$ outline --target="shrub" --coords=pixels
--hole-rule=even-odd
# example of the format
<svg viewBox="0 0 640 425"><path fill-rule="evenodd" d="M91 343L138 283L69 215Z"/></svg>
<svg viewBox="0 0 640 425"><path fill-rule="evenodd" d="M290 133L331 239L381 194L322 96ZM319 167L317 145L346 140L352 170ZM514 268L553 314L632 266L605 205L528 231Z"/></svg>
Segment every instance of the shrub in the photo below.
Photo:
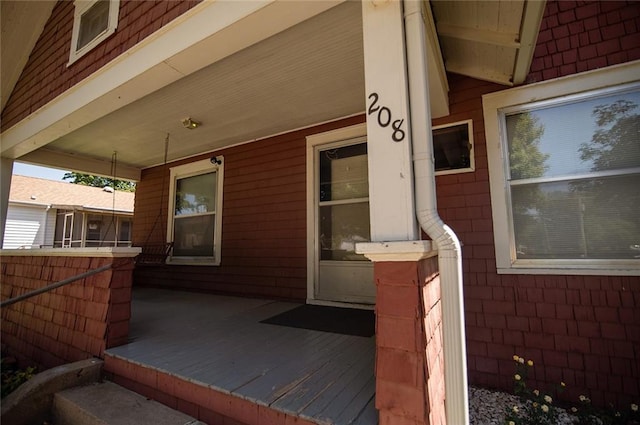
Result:
<svg viewBox="0 0 640 425"><path fill-rule="evenodd" d="M522 406L514 406L509 409L506 416L507 425L554 425L558 423L558 419L559 413L558 408L553 405L554 397L565 387L563 382L555 392L542 392L537 389L532 390L527 386L528 375L534 364L532 360L526 360L514 354L513 359L516 364L516 368L514 376L514 394L518 396L523 402Z"/></svg>
<svg viewBox="0 0 640 425"><path fill-rule="evenodd" d="M531 390L527 384L529 373L535 365L533 361L514 355L513 359L515 363L514 384L514 394L521 399L523 405L507 408L505 425L557 425L561 409L553 405L554 398L565 389L565 383L561 382L559 386L551 391L543 392L536 389ZM611 407L607 409L599 409L592 405L590 398L584 395L580 395L578 404L567 409L569 414L574 415L571 419L573 423L583 425L640 425L640 413L638 404L634 403L626 410L618 410Z"/></svg>
<svg viewBox="0 0 640 425"><path fill-rule="evenodd" d="M3 399L9 394L19 387L23 383L33 377L36 372L36 367L28 367L25 369L18 369L14 361L5 357L2 357L1 362L1 374L2 378L1 395Z"/></svg>

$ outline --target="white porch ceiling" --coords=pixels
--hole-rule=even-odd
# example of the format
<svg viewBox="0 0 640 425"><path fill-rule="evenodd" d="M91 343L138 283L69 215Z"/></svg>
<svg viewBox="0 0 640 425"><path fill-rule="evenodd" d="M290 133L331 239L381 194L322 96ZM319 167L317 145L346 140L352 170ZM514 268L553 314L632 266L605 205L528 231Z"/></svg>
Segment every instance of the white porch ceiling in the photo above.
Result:
<svg viewBox="0 0 640 425"><path fill-rule="evenodd" d="M164 161L165 138L169 135L168 161L287 131L364 112L365 100L361 8L359 1L348 1L190 74L164 87L109 113L88 113L100 117L76 126L77 114L69 119L70 130L63 131L58 123L55 130L38 133L10 148L3 147L2 154L23 161L99 174L108 172L113 153L117 152L119 169L128 169L120 177L134 176L137 170L160 164ZM432 44L434 58L441 55L447 71L508 85L520 84L527 75L544 7L544 1L437 1L430 2L439 44ZM430 83L442 89L432 100L446 103L446 78L443 72ZM195 130L186 130L180 122L186 116L201 122L202 126ZM197 63L199 54L191 49L180 54L181 59ZM31 152L26 150L30 140L34 140ZM3 50L3 65L8 58ZM2 15L3 26L8 16ZM48 2L35 2L45 6Z"/></svg>
<svg viewBox="0 0 640 425"><path fill-rule="evenodd" d="M113 151L117 152L118 163L126 167L144 168L163 163L165 139L169 133L168 161L174 160L298 128L363 112L365 101L361 11L359 2L345 2L317 16L202 69L51 142L45 147L19 159L36 162L56 157L60 160L68 154L78 157L111 158ZM180 122L187 116L203 124L195 130L186 130Z"/></svg>

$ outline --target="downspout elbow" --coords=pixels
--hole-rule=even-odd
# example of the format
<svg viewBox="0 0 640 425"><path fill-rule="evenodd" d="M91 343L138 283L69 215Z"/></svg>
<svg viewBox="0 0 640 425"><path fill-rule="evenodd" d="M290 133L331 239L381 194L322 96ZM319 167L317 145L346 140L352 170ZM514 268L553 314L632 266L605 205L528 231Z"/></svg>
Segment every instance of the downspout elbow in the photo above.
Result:
<svg viewBox="0 0 640 425"><path fill-rule="evenodd" d="M421 228L436 244L438 251L449 256L459 257L461 254L461 245L457 237L452 229L448 225L443 222L435 208L425 209L416 211L417 220Z"/></svg>

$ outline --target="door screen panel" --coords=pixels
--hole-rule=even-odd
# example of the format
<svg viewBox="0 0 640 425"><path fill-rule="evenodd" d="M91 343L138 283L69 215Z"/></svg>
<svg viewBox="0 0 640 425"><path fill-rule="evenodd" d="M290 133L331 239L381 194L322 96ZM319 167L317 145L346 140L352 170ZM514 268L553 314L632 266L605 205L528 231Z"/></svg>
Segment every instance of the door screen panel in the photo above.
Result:
<svg viewBox="0 0 640 425"><path fill-rule="evenodd" d="M318 179L318 202L316 211L318 254L316 259L318 270L315 295L317 299L333 301L370 304L375 302L375 286L373 282L373 266L365 257L355 252L356 243L370 241L369 197L367 148L366 142L353 145L340 146L317 150Z"/></svg>
<svg viewBox="0 0 640 425"><path fill-rule="evenodd" d="M354 203L335 205L329 205L320 207L320 230L321 260L348 261L365 261L367 260L363 255L355 253L355 244L358 242L366 242L370 240L369 212L369 202L361 202L359 203Z"/></svg>
<svg viewBox="0 0 640 425"><path fill-rule="evenodd" d="M368 167L366 143L346 146L323 150L319 152L320 177L319 210L318 214L319 226L320 260L347 261L366 261L365 257L355 253L355 243L360 242L366 242L370 240L369 206L368 199Z"/></svg>

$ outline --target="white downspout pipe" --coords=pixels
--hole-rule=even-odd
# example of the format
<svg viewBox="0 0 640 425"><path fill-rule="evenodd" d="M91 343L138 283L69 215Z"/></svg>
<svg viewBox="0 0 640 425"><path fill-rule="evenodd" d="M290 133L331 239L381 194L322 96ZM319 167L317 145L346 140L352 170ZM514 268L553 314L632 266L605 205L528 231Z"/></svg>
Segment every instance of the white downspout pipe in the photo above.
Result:
<svg viewBox="0 0 640 425"><path fill-rule="evenodd" d="M414 0L404 0L405 37L406 41L410 112L414 175L414 184L417 219L422 229L437 244L442 300L445 371L445 404L447 424L464 425L469 423L467 375L461 252L460 242L451 228L443 223L437 212L434 163L428 79L426 42L423 16L421 6L422 1Z"/></svg>

